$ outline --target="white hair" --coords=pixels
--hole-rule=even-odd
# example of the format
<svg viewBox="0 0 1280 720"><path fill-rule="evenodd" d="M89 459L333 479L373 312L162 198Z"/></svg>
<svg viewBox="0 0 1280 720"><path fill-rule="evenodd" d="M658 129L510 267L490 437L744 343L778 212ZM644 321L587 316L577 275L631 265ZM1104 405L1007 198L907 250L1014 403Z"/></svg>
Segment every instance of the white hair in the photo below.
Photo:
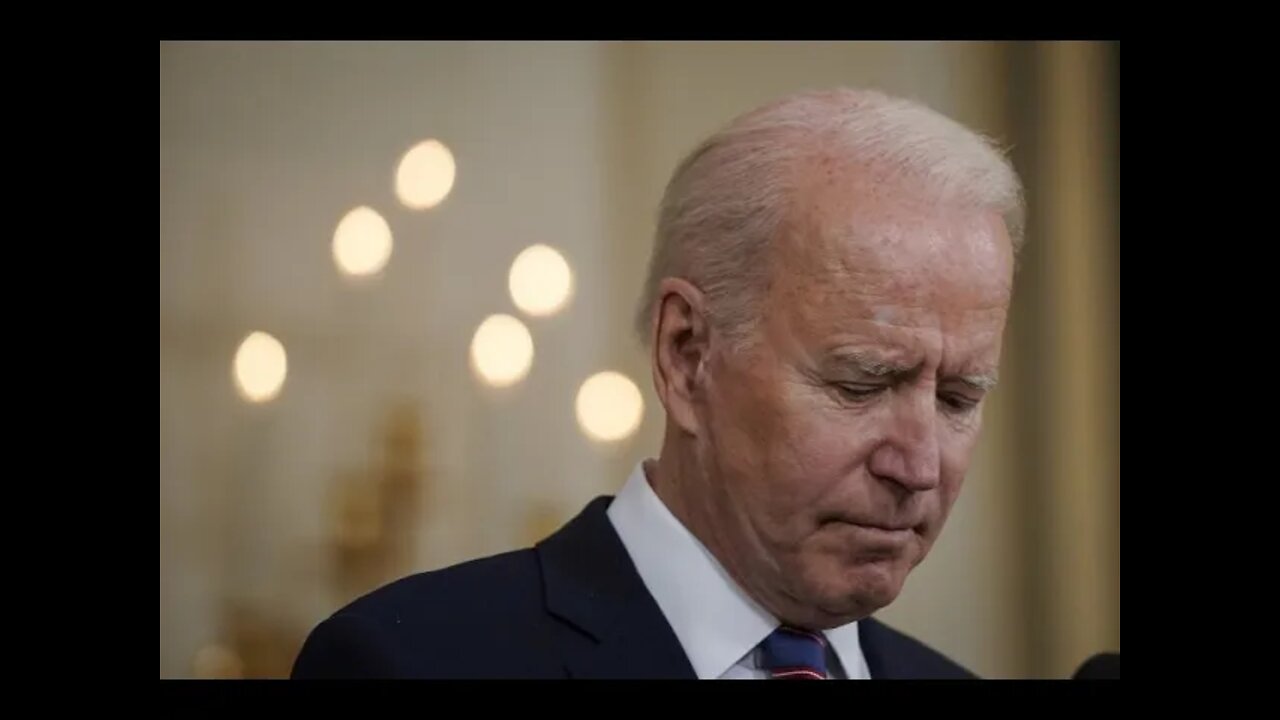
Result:
<svg viewBox="0 0 1280 720"><path fill-rule="evenodd" d="M918 103L875 91L842 88L801 93L782 98L741 116L703 142L679 163L662 198L648 275L636 318L636 329L643 342L648 343L658 283L665 277L679 276L697 285L706 297L712 324L739 340L757 319L756 297L765 284L768 262L764 252L783 226L805 161L824 155L910 183L912 194L1002 214L1016 252L1022 243L1023 204L1021 183L1010 163L987 138Z"/></svg>

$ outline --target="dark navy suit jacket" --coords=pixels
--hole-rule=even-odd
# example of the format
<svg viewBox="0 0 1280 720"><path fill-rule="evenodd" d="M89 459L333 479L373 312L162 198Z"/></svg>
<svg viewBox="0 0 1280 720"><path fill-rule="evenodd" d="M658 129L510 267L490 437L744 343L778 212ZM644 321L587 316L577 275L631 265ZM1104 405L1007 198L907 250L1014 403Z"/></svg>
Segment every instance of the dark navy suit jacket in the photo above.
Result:
<svg viewBox="0 0 1280 720"><path fill-rule="evenodd" d="M605 512L612 498L600 496L575 518L537 546L406 577L361 597L323 621L309 634L291 672L294 678L578 678L695 679L695 674L675 635L635 569ZM859 622L861 644L872 678L972 678L969 672L932 649L870 617Z"/></svg>

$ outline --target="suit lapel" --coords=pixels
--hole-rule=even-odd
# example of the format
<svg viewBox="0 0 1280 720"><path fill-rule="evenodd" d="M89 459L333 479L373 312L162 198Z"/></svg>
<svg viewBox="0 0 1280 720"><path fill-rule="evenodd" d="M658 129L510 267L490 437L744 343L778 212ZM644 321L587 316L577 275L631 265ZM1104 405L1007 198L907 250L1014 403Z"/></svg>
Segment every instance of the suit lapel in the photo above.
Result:
<svg viewBox="0 0 1280 720"><path fill-rule="evenodd" d="M567 525L537 546L545 584L545 599L547 611L582 634L561 647L569 676L583 678L695 678L694 672L675 635L641 579L605 513L612 498L600 496Z"/></svg>
<svg viewBox="0 0 1280 720"><path fill-rule="evenodd" d="M911 677L910 668L903 666L899 659L899 654L893 652L894 639L884 624L868 616L859 622L859 640L872 679L899 679Z"/></svg>

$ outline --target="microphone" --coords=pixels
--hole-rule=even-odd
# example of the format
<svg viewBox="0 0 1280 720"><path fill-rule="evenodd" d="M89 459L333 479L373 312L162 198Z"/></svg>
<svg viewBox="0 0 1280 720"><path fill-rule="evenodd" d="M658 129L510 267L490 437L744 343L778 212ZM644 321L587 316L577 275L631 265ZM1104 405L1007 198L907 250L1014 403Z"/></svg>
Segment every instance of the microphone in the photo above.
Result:
<svg viewBox="0 0 1280 720"><path fill-rule="evenodd" d="M1109 679L1120 679L1120 655L1118 651L1114 653L1099 653L1092 656L1080 666L1072 677L1073 680Z"/></svg>

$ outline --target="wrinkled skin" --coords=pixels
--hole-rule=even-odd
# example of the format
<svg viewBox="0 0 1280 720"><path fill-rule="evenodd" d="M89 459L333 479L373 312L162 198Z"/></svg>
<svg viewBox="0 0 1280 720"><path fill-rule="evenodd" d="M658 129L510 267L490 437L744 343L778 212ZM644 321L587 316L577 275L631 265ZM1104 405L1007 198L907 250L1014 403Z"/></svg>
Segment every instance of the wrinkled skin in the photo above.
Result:
<svg viewBox="0 0 1280 720"><path fill-rule="evenodd" d="M908 188L873 182L854 172L824 165L796 198L784 232L769 253L769 285L762 297L760 320L745 348L735 346L708 322L704 297L693 284L672 277L662 282L655 322L653 377L669 417L662 456L645 467L655 491L749 595L783 622L820 630L860 619L893 602L911 572L928 555L957 499L979 435L984 394L994 382L1011 290L1013 258L1007 231L999 215L912 199Z"/></svg>

